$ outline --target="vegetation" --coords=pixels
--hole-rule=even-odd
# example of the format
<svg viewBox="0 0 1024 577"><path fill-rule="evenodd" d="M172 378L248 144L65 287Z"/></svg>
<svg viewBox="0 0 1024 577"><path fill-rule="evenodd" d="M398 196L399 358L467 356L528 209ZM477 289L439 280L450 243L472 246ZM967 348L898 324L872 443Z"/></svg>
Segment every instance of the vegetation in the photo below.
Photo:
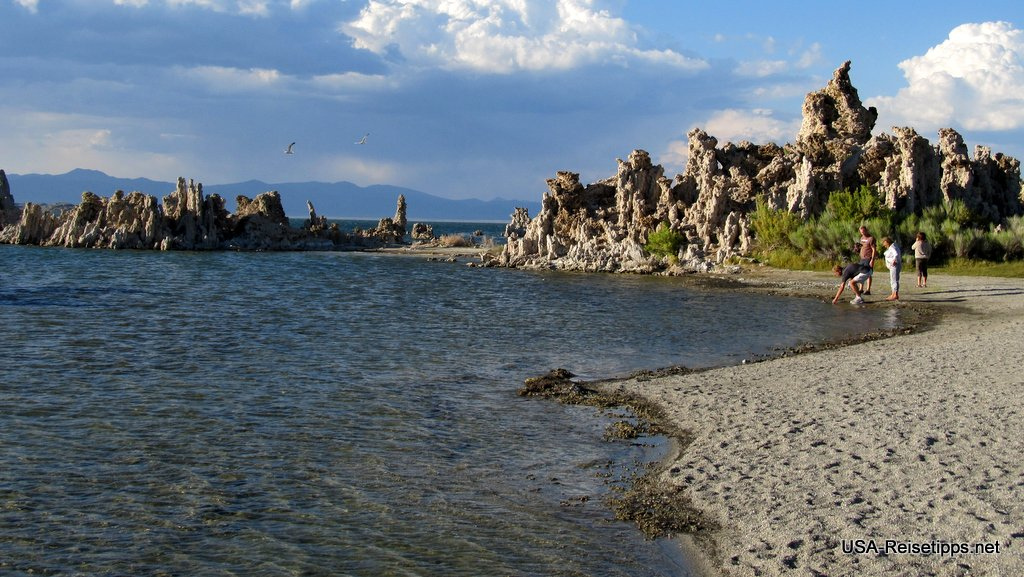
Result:
<svg viewBox="0 0 1024 577"><path fill-rule="evenodd" d="M933 248L931 266L950 268L949 272L958 271L1005 276L1021 276L1024 265L1024 216L1015 216L998 226L981 222L961 200L944 205L928 207L919 214L901 216L884 206L879 195L871 187L863 186L859 189L832 192L821 216L805 220L786 210L772 209L760 198L751 216L751 223L755 236L755 256L771 265L783 268L824 270L841 261L854 260L859 226L864 225L877 240L889 235L903 250L905 263L913 263L911 247L918 231L924 232Z"/></svg>
<svg viewBox="0 0 1024 577"><path fill-rule="evenodd" d="M473 247L474 243L472 239L464 235L452 233L454 234L447 234L439 238L437 242L439 246L449 248L458 248Z"/></svg>
<svg viewBox="0 0 1024 577"><path fill-rule="evenodd" d="M1013 278L1020 277L1024 278L1024 260L1020 260L1008 262L989 262L960 259L953 259L937 270L949 274L963 276L989 276Z"/></svg>
<svg viewBox="0 0 1024 577"><path fill-rule="evenodd" d="M671 258L676 257L680 248L685 243L685 237L678 232L672 230L667 222L660 223L655 231L648 235L648 240L644 247L646 251L652 255Z"/></svg>

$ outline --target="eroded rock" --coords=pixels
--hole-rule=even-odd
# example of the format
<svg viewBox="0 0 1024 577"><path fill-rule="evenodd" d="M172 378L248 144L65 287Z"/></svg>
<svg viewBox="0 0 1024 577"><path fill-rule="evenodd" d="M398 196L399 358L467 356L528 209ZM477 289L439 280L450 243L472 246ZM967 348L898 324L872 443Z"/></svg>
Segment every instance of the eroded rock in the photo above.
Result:
<svg viewBox="0 0 1024 577"><path fill-rule="evenodd" d="M251 199L245 196L238 196L236 213L226 211L224 199L218 195L204 195L201 184L179 178L175 190L163 198L162 204L153 196L136 191L127 194L119 190L107 199L89 191L83 193L79 204L57 214L29 202L23 210L17 213L5 176L0 170L0 203L4 202L6 189L12 211L7 210L7 203L2 204L5 225L0 230L0 243L90 248L182 250L327 250L349 248L370 248L403 241L405 222L405 198L400 196L395 218L382 220L378 228L363 235L343 235L335 224L328 224L325 218L317 216L312 204L308 203L310 218L301 228L292 228L277 191L264 192ZM12 214L18 215L13 221L7 222Z"/></svg>
<svg viewBox="0 0 1024 577"><path fill-rule="evenodd" d="M904 214L919 213L926 207L961 199L979 216L995 223L1022 212L1019 160L978 147L970 160L961 136L951 129L941 129L937 147L908 127L894 127L891 134L872 135L878 111L864 107L849 77L851 62L844 62L823 89L808 94L804 102L802 124L795 143L785 145L744 143L719 145L718 140L699 128L689 131L688 161L683 173L670 182L645 150L634 150L626 161L619 160L615 176L589 185L580 184L577 172L561 171L548 181L540 212L530 221L524 211L517 211L506 229L507 243L502 254L486 263L495 266L617 272L711 271L734 256L747 256L753 240L748 216L760 198L772 208L789 210L807 219L821 214L832 191L871 186L885 205ZM662 223L686 239L673 259L655 258L644 249L647 238Z"/></svg>

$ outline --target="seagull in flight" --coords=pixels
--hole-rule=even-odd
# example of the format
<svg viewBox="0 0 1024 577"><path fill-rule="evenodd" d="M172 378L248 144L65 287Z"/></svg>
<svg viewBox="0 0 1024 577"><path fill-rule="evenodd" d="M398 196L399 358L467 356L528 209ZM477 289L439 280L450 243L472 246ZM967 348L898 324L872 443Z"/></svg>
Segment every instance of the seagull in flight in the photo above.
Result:
<svg viewBox="0 0 1024 577"><path fill-rule="evenodd" d="M296 143L292 141L292 143L288 145L284 152L286 154L294 154L293 152L293 148Z"/></svg>
<svg viewBox="0 0 1024 577"><path fill-rule="evenodd" d="M355 142L355 144L361 145L366 143L369 133L366 133L361 139Z"/></svg>

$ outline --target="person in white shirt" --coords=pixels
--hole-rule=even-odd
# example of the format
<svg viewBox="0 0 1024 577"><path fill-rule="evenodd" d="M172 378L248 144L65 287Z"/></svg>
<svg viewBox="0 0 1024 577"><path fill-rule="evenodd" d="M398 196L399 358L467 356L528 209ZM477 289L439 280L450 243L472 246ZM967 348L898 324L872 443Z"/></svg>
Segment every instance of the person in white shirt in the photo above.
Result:
<svg viewBox="0 0 1024 577"><path fill-rule="evenodd" d="M889 270L891 290L891 294L885 299L891 301L899 300L899 284L902 265L902 255L898 246L894 244L891 238L887 236L882 238L882 244L885 249L884 258L886 265Z"/></svg>

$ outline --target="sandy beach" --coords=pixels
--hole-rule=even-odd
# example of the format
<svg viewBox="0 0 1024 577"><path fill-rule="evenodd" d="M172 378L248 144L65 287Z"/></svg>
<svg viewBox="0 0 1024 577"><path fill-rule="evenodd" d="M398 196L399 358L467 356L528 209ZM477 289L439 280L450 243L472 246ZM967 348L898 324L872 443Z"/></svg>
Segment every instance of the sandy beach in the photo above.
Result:
<svg viewBox="0 0 1024 577"><path fill-rule="evenodd" d="M602 390L636 394L664 408L671 425L689 432L693 440L667 462L660 481L682 487L695 506L717 529L681 538L708 576L784 575L987 575L1020 575L1024 570L1024 280L932 275L927 289L915 288L913 270L904 272L900 303L885 302L888 278L877 279L874 296L867 297L869 307L929 307L940 311L938 322L909 334L689 374L604 382ZM829 274L774 271L741 280L746 287L790 294L815 294L830 301L837 283ZM848 290L838 306L850 306Z"/></svg>

